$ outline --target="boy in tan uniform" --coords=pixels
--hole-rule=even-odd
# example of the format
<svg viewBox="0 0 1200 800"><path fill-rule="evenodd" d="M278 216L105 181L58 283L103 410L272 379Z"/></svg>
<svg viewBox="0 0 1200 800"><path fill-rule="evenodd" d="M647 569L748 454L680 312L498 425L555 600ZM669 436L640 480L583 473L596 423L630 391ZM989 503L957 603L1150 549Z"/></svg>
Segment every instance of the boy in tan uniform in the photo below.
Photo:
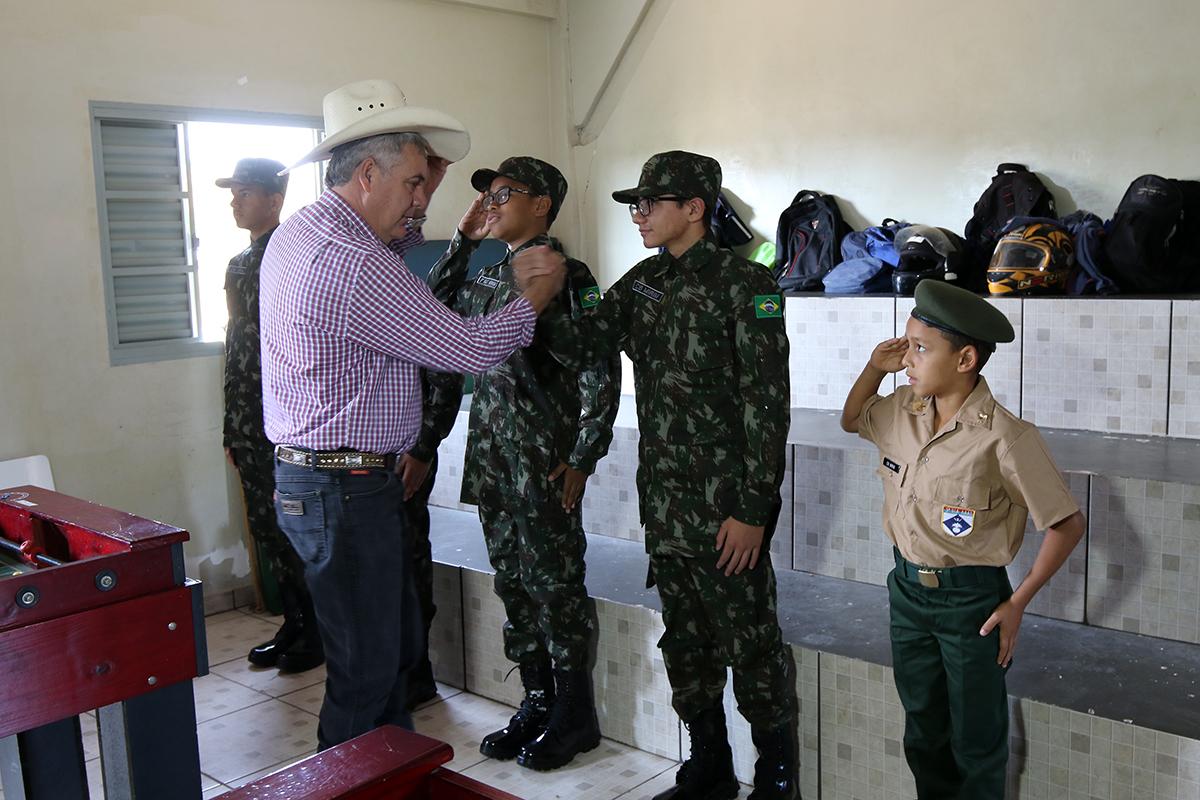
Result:
<svg viewBox="0 0 1200 800"><path fill-rule="evenodd" d="M1001 312L978 296L938 280L920 282L905 336L879 343L848 396L842 414L842 427L876 444L881 452L877 471L885 486L884 527L894 546L896 569L888 576L893 662L898 693L906 712L904 748L921 799L1003 800L1008 752L1008 712L1005 679L1026 605L1063 564L1084 533L1085 521L1036 428L996 402L980 372L998 342L1013 342L1013 329ZM1028 515L1048 532L1030 572L1014 593L1005 570L1020 548ZM877 392L885 375L905 369L910 383L884 399Z"/></svg>

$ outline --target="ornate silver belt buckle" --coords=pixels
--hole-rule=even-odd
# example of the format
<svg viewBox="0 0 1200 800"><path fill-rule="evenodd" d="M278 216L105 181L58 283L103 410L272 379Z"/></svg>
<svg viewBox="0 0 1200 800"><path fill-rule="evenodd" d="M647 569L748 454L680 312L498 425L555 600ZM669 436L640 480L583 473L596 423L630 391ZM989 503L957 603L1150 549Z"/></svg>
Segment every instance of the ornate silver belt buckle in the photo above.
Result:
<svg viewBox="0 0 1200 800"><path fill-rule="evenodd" d="M353 454L347 454L344 458L344 462L347 467L361 467L363 464L363 457L361 453L355 453Z"/></svg>
<svg viewBox="0 0 1200 800"><path fill-rule="evenodd" d="M918 579L920 584L927 588L940 588L940 582L937 571L929 569L918 569Z"/></svg>

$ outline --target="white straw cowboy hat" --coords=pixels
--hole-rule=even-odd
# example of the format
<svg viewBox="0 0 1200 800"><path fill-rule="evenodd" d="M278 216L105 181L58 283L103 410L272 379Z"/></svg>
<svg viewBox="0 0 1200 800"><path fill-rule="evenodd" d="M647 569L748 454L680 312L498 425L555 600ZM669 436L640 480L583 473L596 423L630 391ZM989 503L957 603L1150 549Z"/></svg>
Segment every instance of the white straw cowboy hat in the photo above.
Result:
<svg viewBox="0 0 1200 800"><path fill-rule="evenodd" d="M441 111L408 105L404 94L394 82L375 79L355 82L328 93L323 99L323 113L326 138L311 151L281 174L304 164L328 159L333 149L340 145L380 134L410 132L421 134L430 144L436 154L452 162L460 161L470 150L470 135L459 121Z"/></svg>

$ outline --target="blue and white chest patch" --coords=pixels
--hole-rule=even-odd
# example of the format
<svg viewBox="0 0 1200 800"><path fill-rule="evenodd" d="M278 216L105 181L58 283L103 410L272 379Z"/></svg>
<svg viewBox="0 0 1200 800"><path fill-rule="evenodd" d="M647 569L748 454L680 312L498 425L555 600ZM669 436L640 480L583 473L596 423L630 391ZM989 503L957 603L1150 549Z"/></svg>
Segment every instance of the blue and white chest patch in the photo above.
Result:
<svg viewBox="0 0 1200 800"><path fill-rule="evenodd" d="M974 509L950 506L943 506L942 513L942 526L949 535L957 538L969 535L973 530L975 513Z"/></svg>
<svg viewBox="0 0 1200 800"><path fill-rule="evenodd" d="M476 283L487 288L494 290L500 286L500 281L496 279L488 277L481 273L476 277Z"/></svg>

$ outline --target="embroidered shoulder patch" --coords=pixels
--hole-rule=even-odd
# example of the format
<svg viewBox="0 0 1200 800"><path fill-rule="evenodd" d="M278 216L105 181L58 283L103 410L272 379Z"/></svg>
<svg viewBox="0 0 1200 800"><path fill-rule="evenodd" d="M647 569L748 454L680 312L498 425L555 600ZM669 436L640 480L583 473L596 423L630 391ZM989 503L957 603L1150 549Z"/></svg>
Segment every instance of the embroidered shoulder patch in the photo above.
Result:
<svg viewBox="0 0 1200 800"><path fill-rule="evenodd" d="M580 302L583 308L591 308L597 305L601 299L601 294L598 286L593 286L579 291Z"/></svg>
<svg viewBox="0 0 1200 800"><path fill-rule="evenodd" d="M783 306L780 295L776 294L770 295L756 295L754 298L754 303L756 318L782 318L783 312Z"/></svg>

